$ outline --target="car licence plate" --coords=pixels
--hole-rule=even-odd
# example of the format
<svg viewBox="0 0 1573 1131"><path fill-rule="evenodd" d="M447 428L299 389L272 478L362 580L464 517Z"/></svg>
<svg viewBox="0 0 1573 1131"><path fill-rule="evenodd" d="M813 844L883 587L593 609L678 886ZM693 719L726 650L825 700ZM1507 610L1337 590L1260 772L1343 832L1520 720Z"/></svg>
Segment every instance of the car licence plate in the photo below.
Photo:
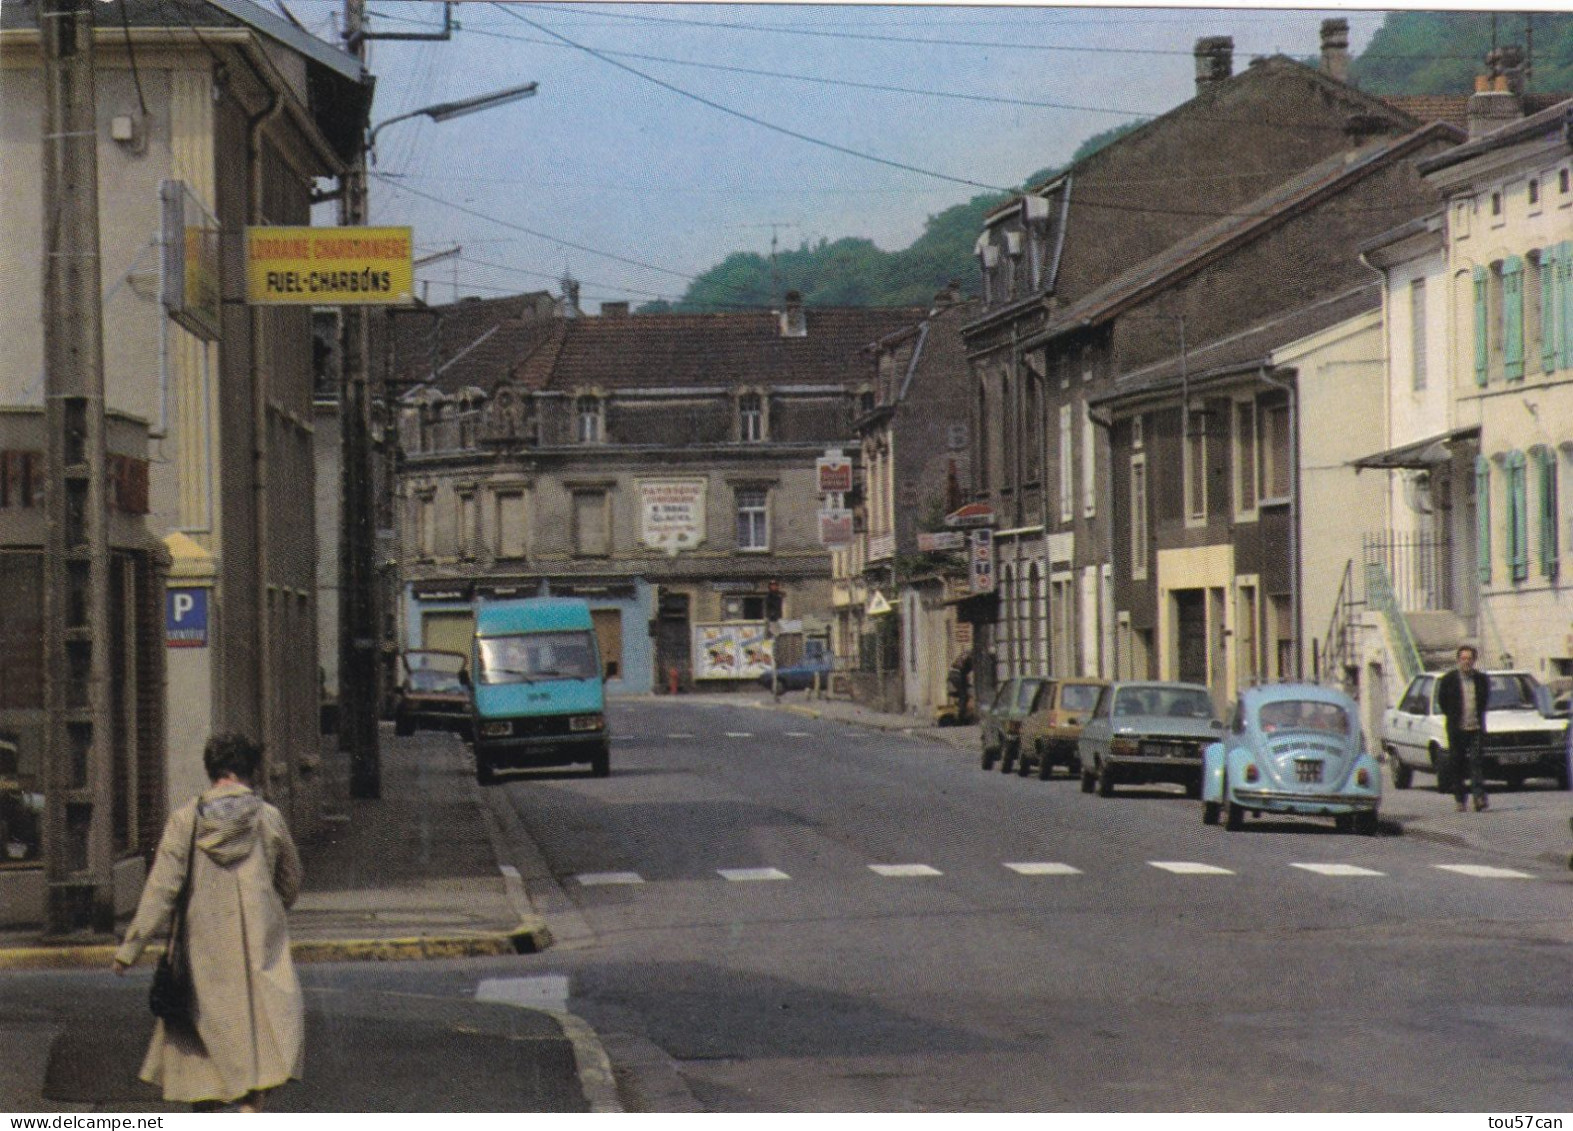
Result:
<svg viewBox="0 0 1573 1131"><path fill-rule="evenodd" d="M1518 765L1532 763L1539 759L1541 753L1534 751L1507 751L1493 754L1496 761L1502 765Z"/></svg>
<svg viewBox="0 0 1573 1131"><path fill-rule="evenodd" d="M1192 756L1192 748L1186 744L1154 742L1142 744L1142 753L1151 756L1171 758L1182 758Z"/></svg>
<svg viewBox="0 0 1573 1131"><path fill-rule="evenodd" d="M1320 760L1296 760L1295 765L1297 782L1312 784L1322 782L1323 764Z"/></svg>

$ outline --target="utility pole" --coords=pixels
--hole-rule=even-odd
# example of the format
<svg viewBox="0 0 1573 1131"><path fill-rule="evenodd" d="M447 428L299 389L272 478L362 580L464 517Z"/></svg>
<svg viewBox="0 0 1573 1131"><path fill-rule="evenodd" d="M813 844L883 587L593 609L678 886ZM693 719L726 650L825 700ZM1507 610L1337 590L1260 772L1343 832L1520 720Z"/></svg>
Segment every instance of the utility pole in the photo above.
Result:
<svg viewBox="0 0 1573 1131"><path fill-rule="evenodd" d="M46 0L39 11L46 110L42 150L44 383L47 433L45 510L44 607L46 742L46 795L43 834L48 932L57 936L85 929L108 933L114 927L113 882L109 584L110 562L106 500L106 452L93 25L91 0Z"/></svg>
<svg viewBox="0 0 1573 1131"><path fill-rule="evenodd" d="M349 757L351 797L363 799L380 798L379 708L380 704L378 590L375 565L376 502L373 479L369 410L369 322L365 307L351 304L340 307L341 384L340 393L341 464L341 515L339 559L339 747ZM339 222L345 226L365 226L368 212L366 145L362 143L345 172ZM344 34L350 51L364 64L366 53L364 0L344 0Z"/></svg>

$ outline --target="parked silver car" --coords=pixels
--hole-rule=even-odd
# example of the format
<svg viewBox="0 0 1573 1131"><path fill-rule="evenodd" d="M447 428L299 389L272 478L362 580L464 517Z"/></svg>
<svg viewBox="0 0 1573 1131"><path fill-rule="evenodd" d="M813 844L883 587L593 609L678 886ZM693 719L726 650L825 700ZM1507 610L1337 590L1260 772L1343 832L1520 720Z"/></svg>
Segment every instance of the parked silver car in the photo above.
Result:
<svg viewBox="0 0 1573 1131"><path fill-rule="evenodd" d="M1103 692L1078 741L1082 790L1109 797L1115 784L1169 782L1184 785L1188 796L1200 798L1204 749L1219 738L1223 724L1215 718L1210 692L1205 686L1184 682L1114 682Z"/></svg>

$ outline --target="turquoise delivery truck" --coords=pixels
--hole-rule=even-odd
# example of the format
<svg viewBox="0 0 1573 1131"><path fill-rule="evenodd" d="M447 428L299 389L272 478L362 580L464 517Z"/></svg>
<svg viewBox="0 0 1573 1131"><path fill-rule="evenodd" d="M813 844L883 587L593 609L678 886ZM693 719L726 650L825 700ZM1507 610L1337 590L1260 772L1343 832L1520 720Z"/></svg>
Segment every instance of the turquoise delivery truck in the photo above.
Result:
<svg viewBox="0 0 1573 1131"><path fill-rule="evenodd" d="M472 733L477 781L483 786L495 784L498 769L589 764L595 777L609 776L610 751L604 699L604 674L588 605L579 599L545 597L482 603L478 611L471 660Z"/></svg>

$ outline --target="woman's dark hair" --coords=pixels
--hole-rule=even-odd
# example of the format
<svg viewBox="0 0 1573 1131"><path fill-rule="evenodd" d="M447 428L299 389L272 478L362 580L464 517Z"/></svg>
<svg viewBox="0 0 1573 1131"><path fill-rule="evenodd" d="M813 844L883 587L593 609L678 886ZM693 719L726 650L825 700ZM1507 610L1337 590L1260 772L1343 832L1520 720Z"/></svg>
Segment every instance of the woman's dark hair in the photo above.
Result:
<svg viewBox="0 0 1573 1131"><path fill-rule="evenodd" d="M208 777L215 781L229 773L248 783L254 778L261 761L262 747L240 733L214 734L208 741L204 749L203 760Z"/></svg>

